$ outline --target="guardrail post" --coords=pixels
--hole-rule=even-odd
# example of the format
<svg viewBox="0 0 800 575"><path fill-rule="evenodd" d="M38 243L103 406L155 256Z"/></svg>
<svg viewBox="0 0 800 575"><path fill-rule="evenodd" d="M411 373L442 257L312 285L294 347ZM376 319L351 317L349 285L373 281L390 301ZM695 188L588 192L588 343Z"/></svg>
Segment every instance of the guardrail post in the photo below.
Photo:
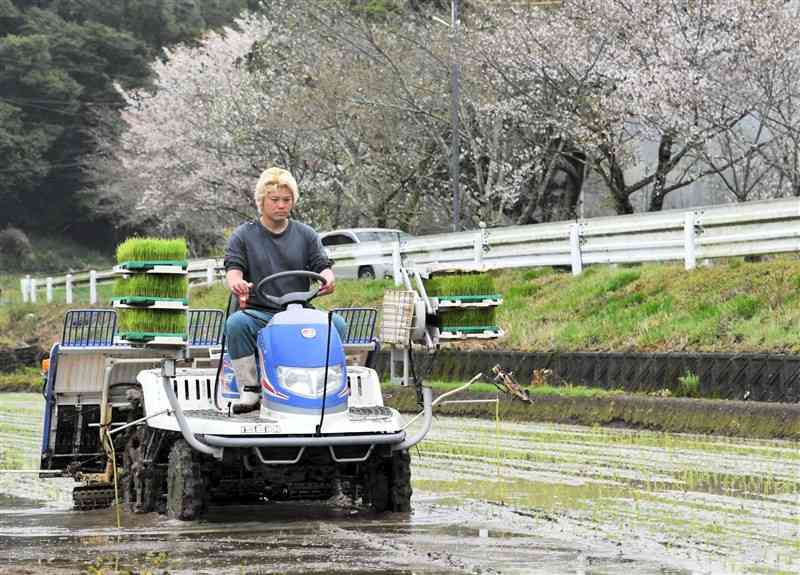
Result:
<svg viewBox="0 0 800 575"><path fill-rule="evenodd" d="M394 283L396 287L402 286L403 282L401 271L401 265L400 244L399 240L394 240L392 247L392 255L393 273Z"/></svg>
<svg viewBox="0 0 800 575"><path fill-rule="evenodd" d="M684 258L685 270L690 270L695 269L696 265L695 234L695 212L687 212L684 216L684 250L685 248Z"/></svg>
<svg viewBox="0 0 800 575"><path fill-rule="evenodd" d="M475 237L473 242L474 246L474 263L478 266L482 265L485 240L485 232L486 224L483 222L479 222L479 228L476 232Z"/></svg>
<svg viewBox="0 0 800 575"><path fill-rule="evenodd" d="M209 285L213 284L215 276L215 260L208 260L207 264L206 273L206 283Z"/></svg>
<svg viewBox="0 0 800 575"><path fill-rule="evenodd" d="M37 295L36 290L37 292L36 278L29 278L29 287L30 303L37 303Z"/></svg>
<svg viewBox="0 0 800 575"><path fill-rule="evenodd" d="M30 275L20 279L20 290L22 298L22 303L28 303L29 299L29 287Z"/></svg>
<svg viewBox="0 0 800 575"><path fill-rule="evenodd" d="M53 277L46 277L46 299L47 303L52 303L53 299Z"/></svg>
<svg viewBox="0 0 800 575"><path fill-rule="evenodd" d="M580 246L581 233L580 224L576 223L572 223L569 228L570 250L570 258L573 275L580 275L582 272L582 260Z"/></svg>
<svg viewBox="0 0 800 575"><path fill-rule="evenodd" d="M73 274L66 274L65 280L66 304L73 304Z"/></svg>
<svg viewBox="0 0 800 575"><path fill-rule="evenodd" d="M97 304L97 271L92 269L89 273L89 278L90 282L89 286L90 290L90 304Z"/></svg>

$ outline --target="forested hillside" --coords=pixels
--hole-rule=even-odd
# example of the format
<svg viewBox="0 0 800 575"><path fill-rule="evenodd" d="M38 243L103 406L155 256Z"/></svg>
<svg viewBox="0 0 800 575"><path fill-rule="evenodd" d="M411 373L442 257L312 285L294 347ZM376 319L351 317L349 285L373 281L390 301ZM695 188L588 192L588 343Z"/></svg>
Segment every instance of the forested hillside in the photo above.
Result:
<svg viewBox="0 0 800 575"><path fill-rule="evenodd" d="M229 24L249 3L243 0L0 0L0 229L12 225L29 233L71 237L99 247L113 237L115 222L99 216L84 191L88 186L84 163L97 149L94 135L100 122L113 122L126 102L114 84L126 89L146 88L151 81L151 63L165 46L197 40L205 30Z"/></svg>

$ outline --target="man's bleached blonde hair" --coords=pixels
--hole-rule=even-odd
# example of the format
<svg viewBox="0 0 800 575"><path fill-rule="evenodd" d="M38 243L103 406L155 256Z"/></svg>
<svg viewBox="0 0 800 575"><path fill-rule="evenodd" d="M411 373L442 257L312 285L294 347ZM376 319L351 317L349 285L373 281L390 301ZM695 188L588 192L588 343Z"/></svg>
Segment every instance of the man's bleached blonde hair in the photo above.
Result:
<svg viewBox="0 0 800 575"><path fill-rule="evenodd" d="M292 192L294 204L297 204L299 197L299 190L295 179L289 171L278 167L272 167L265 170L261 175L256 185L254 196L255 202L260 215L262 211L262 206L264 198L268 193L276 191L279 187L286 187Z"/></svg>

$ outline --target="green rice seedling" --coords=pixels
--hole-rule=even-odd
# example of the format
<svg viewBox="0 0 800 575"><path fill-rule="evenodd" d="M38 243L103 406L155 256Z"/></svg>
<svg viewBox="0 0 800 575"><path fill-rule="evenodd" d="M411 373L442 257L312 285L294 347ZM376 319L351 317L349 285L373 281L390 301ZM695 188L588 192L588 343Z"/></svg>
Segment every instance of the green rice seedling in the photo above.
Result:
<svg viewBox="0 0 800 575"><path fill-rule="evenodd" d="M453 296L493 295L496 294L494 281L493 277L485 273L479 274L459 274L439 276L430 278L424 281L426 291L430 297Z"/></svg>
<svg viewBox="0 0 800 575"><path fill-rule="evenodd" d="M488 308L455 308L451 310L439 311L440 326L443 328L463 327L496 326L496 307Z"/></svg>
<svg viewBox="0 0 800 575"><path fill-rule="evenodd" d="M188 284L185 275L157 274L140 273L121 277L115 283L113 293L114 297L146 297L172 299L187 299ZM184 310L175 310L118 308L118 326L121 333L131 332L169 334L183 334L186 329L186 314ZM117 263L132 262L154 262L185 261L187 254L186 241L182 238L167 239L147 237L143 238L130 238L117 247Z"/></svg>
<svg viewBox="0 0 800 575"><path fill-rule="evenodd" d="M441 298L463 296L487 296L496 295L494 280L489 274L482 273L480 274L461 274L447 275L430 278L424 282L428 296ZM442 308L439 313L442 329L457 327L467 328L472 327L496 326L496 307L482 307L480 308Z"/></svg>
<svg viewBox="0 0 800 575"><path fill-rule="evenodd" d="M163 274L137 274L117 279L114 285L113 297L135 296L183 299L187 298L188 281L185 275Z"/></svg>
<svg viewBox="0 0 800 575"><path fill-rule="evenodd" d="M186 330L186 312L182 310L138 309L123 308L117 310L118 316L118 331L125 332L163 333L176 334L183 334Z"/></svg>
<svg viewBox="0 0 800 575"><path fill-rule="evenodd" d="M168 261L183 260L187 259L188 249L184 238L176 238L170 239L147 237L134 237L126 240L117 247L117 263L132 261Z"/></svg>

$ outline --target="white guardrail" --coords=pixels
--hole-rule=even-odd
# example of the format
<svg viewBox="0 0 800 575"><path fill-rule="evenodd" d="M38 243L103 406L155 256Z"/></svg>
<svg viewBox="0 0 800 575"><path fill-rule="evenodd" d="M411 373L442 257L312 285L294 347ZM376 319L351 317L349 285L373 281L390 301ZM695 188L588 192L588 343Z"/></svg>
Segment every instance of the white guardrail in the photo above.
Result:
<svg viewBox="0 0 800 575"><path fill-rule="evenodd" d="M399 265L427 272L451 270L479 271L514 267L569 266L575 275L580 274L584 265L684 260L685 270L693 269L699 259L794 252L800 250L800 198L783 199L695 208L690 210L672 210L541 224L492 228L424 236L401 242L372 242L327 248L338 266L384 265L394 269L395 282L400 282ZM96 286L98 282L114 278L114 272L91 272L87 274L46 279L47 301L52 301L53 286L66 286L67 303L71 303L72 284L90 282L90 303L97 303ZM189 263L189 280L205 279L205 283L214 282L222 273L222 260L196 260ZM36 301L36 293L41 281L30 277L20 280L24 301Z"/></svg>

